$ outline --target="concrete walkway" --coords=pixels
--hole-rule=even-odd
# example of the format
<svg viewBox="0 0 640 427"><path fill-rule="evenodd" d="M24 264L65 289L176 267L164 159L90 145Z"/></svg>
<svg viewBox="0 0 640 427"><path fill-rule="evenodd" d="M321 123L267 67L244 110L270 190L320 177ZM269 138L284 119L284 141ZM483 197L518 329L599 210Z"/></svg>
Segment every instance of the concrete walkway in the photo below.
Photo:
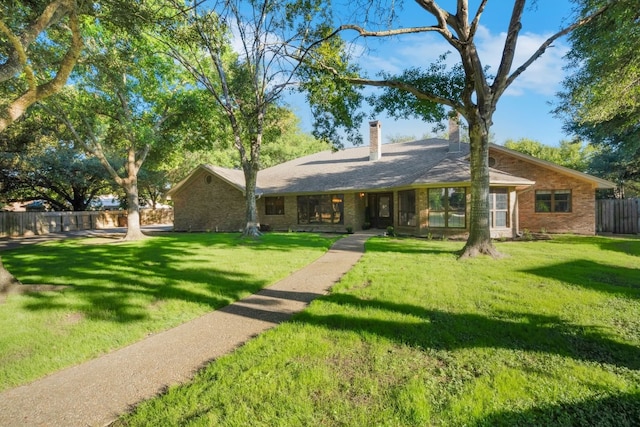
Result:
<svg viewBox="0 0 640 427"><path fill-rule="evenodd" d="M196 371L215 359L232 351L254 336L286 320L306 307L310 301L326 293L360 258L364 252L364 243L372 234L354 234L337 241L327 253L309 265L277 283L247 298L172 329L150 337L122 349L74 367L63 370L30 384L0 393L0 426L103 426L110 423L136 403L155 396L169 386L190 380Z"/></svg>

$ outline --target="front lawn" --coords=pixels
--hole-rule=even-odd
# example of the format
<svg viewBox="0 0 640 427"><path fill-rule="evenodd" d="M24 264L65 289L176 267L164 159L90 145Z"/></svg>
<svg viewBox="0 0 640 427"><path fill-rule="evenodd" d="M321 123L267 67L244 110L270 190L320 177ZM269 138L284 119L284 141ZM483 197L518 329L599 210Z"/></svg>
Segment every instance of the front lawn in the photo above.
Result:
<svg viewBox="0 0 640 427"><path fill-rule="evenodd" d="M65 285L63 290L8 296L0 307L0 390L20 385L62 368L76 364L142 339L146 336L175 326L249 295L285 277L321 256L337 238L310 234L268 233L258 240L241 240L238 234L170 234L137 242L124 243L104 238L78 239L54 242L0 253L5 266L24 284Z"/></svg>
<svg viewBox="0 0 640 427"><path fill-rule="evenodd" d="M498 249L508 257L498 260L485 258L457 261L455 252L462 248L459 242L374 238L368 242L366 255L329 295L314 301L306 311L251 341L237 351L214 362L187 385L170 388L164 396L145 402L117 423L124 426L209 426L213 425L290 426L312 425L333 426L505 426L548 425L631 426L640 423L640 240L566 236L549 241L497 243Z"/></svg>

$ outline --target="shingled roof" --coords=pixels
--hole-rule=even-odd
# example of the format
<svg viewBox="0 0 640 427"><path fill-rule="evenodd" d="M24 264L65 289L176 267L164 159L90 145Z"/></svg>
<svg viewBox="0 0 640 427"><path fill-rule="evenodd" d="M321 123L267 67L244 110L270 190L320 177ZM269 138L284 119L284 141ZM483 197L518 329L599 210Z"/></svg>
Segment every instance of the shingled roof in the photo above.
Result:
<svg viewBox="0 0 640 427"><path fill-rule="evenodd" d="M470 185L469 145L461 142L458 152L450 152L448 140L434 138L415 141L387 144L381 145L382 155L378 160L370 160L368 145L336 151L329 150L292 160L263 170L258 173L257 194L272 195L378 191L436 184ZM206 169L240 190L244 191L244 176L242 171L203 165ZM492 184L520 186L533 185L533 181L505 173L494 169L490 169L490 180ZM170 193L175 193L188 179L187 178L172 189Z"/></svg>

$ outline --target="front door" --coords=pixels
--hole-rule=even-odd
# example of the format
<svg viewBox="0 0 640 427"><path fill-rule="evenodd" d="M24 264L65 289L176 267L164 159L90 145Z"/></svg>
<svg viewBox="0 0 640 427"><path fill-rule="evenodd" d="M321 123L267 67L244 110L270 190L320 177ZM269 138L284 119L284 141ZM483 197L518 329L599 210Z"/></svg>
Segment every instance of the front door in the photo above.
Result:
<svg viewBox="0 0 640 427"><path fill-rule="evenodd" d="M393 193L369 193L368 206L371 225L374 228L385 229L389 226L393 226Z"/></svg>

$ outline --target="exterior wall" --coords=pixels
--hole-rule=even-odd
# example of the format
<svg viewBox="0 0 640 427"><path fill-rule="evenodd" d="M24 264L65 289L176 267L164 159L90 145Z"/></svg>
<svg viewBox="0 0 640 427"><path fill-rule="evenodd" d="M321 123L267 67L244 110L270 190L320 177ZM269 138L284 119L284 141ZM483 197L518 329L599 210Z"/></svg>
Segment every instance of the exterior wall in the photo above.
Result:
<svg viewBox="0 0 640 427"><path fill-rule="evenodd" d="M509 188L510 227L490 230L493 238L503 237L511 238L519 231L573 232L579 234L595 234L595 188L591 183L562 174L553 170L493 149L490 154L496 161L495 168L537 182L534 186L518 191L514 188ZM173 196L174 208L174 230L179 231L240 231L245 225L245 202L242 192L214 175L202 170L197 173ZM265 215L264 197L257 199L258 217L261 223L269 225L273 230L344 232L349 227L355 230L361 230L364 223L368 197L359 193L344 193L344 223L335 225L316 224L308 225L298 224L297 195L284 197L285 211L284 215ZM428 222L428 188L417 188L416 193L417 227L398 226L398 191L393 192L394 203L393 222L398 233L424 236L464 238L468 235L470 194L467 188L467 229L430 228ZM535 193L536 189L553 190L568 189L572 191L571 197L572 211L568 213L535 213Z"/></svg>
<svg viewBox="0 0 640 427"><path fill-rule="evenodd" d="M273 231L309 231L344 232L348 226L356 231L362 229L365 219L367 196L360 197L360 193L346 193L344 197L344 224L338 225L310 225L298 224L297 213L297 196L288 196L284 197L285 209L284 215L265 215L264 197L258 200L258 213L261 224L268 224ZM399 206L398 201L398 191L394 192L394 226L398 234L425 236L430 234L435 237L466 238L468 234L468 227L470 211L470 192L467 188L467 229L432 228L428 227L428 209L427 188L417 188L416 192L417 226L413 227L398 225ZM492 229L492 237L497 238L503 237L510 238L514 237L518 222L517 211L517 199L515 189L510 188L509 200L510 228Z"/></svg>
<svg viewBox="0 0 640 427"><path fill-rule="evenodd" d="M295 196L284 197L284 215L266 215L265 210L265 198L261 197L257 202L258 215L261 225L268 225L272 230L277 231L295 230L294 225L297 224L297 202Z"/></svg>
<svg viewBox="0 0 640 427"><path fill-rule="evenodd" d="M268 224L273 231L310 231L333 232L345 232L348 226L355 230L360 230L364 222L364 197L360 198L359 193L344 193L343 224L330 225L326 224L318 225L298 224L297 205L297 196L284 196L284 202L285 206L283 215L265 215L265 208L264 197L259 199L257 203L258 209L258 214L261 224Z"/></svg>
<svg viewBox="0 0 640 427"><path fill-rule="evenodd" d="M354 231L361 230L365 221L366 196L363 192L361 198L361 193L349 193L344 195L344 218L345 226L351 226Z"/></svg>
<svg viewBox="0 0 640 427"><path fill-rule="evenodd" d="M491 151L490 156L496 159L495 168L537 182L533 186L517 192L519 230L528 230L532 232L539 232L564 233L568 232L591 235L595 234L595 189L592 184L525 161L501 152ZM541 213L535 212L535 190L559 190L566 189L571 190L571 213Z"/></svg>
<svg viewBox="0 0 640 427"><path fill-rule="evenodd" d="M188 183L178 192L171 197L174 203L174 230L179 231L215 231L236 232L243 229L245 225L245 202L243 193L217 177L204 171L200 171L194 175ZM207 176L212 177L207 183Z"/></svg>

